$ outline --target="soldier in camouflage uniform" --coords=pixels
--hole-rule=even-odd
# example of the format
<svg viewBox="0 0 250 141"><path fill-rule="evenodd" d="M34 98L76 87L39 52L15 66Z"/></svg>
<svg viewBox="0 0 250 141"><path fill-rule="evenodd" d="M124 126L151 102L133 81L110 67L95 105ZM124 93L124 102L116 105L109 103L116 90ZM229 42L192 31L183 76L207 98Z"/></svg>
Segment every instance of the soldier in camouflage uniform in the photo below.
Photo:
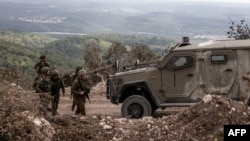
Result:
<svg viewBox="0 0 250 141"><path fill-rule="evenodd" d="M72 82L73 83L74 83L75 79L76 81L78 77L78 72L83 68L81 66L77 66L75 70L75 74L73 75ZM76 99L74 95L73 96L73 91L71 91L71 98L73 98L71 110L74 111L75 109L76 104L75 99ZM71 84L71 85L72 87L73 84Z"/></svg>
<svg viewBox="0 0 250 141"><path fill-rule="evenodd" d="M52 114L55 115L59 113L57 111L60 98L60 89L62 89L63 96L65 96L65 89L64 84L61 78L59 77L58 72L57 70L53 70L51 73L51 80L50 78L51 84L51 96L53 97L52 102Z"/></svg>
<svg viewBox="0 0 250 141"><path fill-rule="evenodd" d="M36 93L41 93L50 92L50 86L51 88L50 83L50 69L47 67L43 67L41 70L41 74L38 78L35 83L36 83L35 86Z"/></svg>
<svg viewBox="0 0 250 141"><path fill-rule="evenodd" d="M34 66L36 67L34 67L38 75L40 75L42 72L42 68L44 67L48 67L49 68L50 67L48 63L47 63L45 59L46 59L46 56L45 55L41 55L40 57L40 61Z"/></svg>
<svg viewBox="0 0 250 141"><path fill-rule="evenodd" d="M44 67L41 69L41 73L39 77L38 75L38 79L35 80L34 85L33 83L36 93L39 93L40 101L43 106L44 107L40 107L43 108L45 110L50 110L49 105L49 104L51 100L50 101L50 96L49 94L51 89L50 76L50 69L48 67Z"/></svg>
<svg viewBox="0 0 250 141"><path fill-rule="evenodd" d="M87 95L90 91L90 85L88 80L86 76L86 71L82 69L78 73L78 78L74 80L74 81L71 88L71 93L72 91L73 96L75 96L75 100L77 108L76 112L75 113L75 114L86 115L85 107L85 103L86 101Z"/></svg>

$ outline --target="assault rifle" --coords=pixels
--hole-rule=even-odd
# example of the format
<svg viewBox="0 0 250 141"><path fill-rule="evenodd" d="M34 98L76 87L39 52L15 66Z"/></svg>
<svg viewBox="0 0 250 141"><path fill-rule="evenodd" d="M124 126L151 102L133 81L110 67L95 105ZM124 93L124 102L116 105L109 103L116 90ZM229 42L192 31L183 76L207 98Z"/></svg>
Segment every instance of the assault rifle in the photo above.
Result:
<svg viewBox="0 0 250 141"><path fill-rule="evenodd" d="M78 78L78 82L80 86L80 87L84 92L84 93L86 96L90 104L91 102L91 101L88 94L89 92L90 91L86 91L86 87L84 90L84 88L81 84L79 79Z"/></svg>

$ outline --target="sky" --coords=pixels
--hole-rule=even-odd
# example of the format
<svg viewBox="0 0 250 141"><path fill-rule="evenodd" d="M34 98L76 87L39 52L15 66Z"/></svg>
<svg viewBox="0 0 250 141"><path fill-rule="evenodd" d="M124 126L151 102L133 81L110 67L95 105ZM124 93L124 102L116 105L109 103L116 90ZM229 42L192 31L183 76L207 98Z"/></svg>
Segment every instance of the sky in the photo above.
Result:
<svg viewBox="0 0 250 141"><path fill-rule="evenodd" d="M118 3L116 2L122 2L137 3L141 2L148 3L146 2L152 3L165 2L163 3L167 2L186 1L186 2L190 1L203 2L215 2L219 3L217 2L230 3L250 3L250 0L56 0L54 1L70 2L81 2L79 3L86 1L99 1L104 2L106 1ZM14 1L19 2L26 1L26 2L30 0L0 0L1 1ZM34 0L37 2L42 2L47 0ZM46 1L51 1L49 0L48 0Z"/></svg>
<svg viewBox="0 0 250 141"><path fill-rule="evenodd" d="M250 3L250 0L181 0L184 1L192 1L205 2L203 1L210 2L216 2L231 3ZM150 1L154 1L152 0L147 0ZM169 1L173 1L171 0L166 0ZM163 1L165 0L161 0Z"/></svg>
<svg viewBox="0 0 250 141"><path fill-rule="evenodd" d="M142 2L150 2L154 3L161 2L173 2L180 1L184 1L188 2L189 1L204 2L206 1L207 2L216 2L231 3L250 3L250 0L119 0L121 2L135 2L133 3ZM110 1L117 2L118 0L85 0L88 1L101 1L105 2L106 1ZM83 0L72 0L75 1L85 1ZM63 0L66 1L68 0Z"/></svg>
<svg viewBox="0 0 250 141"><path fill-rule="evenodd" d="M99 1L106 2L104 1L123 2L134 2L132 3L147 2L153 3L162 2L171 2L184 1L188 2L189 1L204 2L216 2L231 3L250 3L250 0L61 0L64 1L78 1L76 2L83 1Z"/></svg>

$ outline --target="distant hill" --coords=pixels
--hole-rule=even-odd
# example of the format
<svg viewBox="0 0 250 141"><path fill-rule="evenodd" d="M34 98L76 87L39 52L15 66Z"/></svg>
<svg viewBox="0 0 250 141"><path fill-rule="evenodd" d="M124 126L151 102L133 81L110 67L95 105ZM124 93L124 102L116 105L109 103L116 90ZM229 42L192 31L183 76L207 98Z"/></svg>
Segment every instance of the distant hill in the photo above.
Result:
<svg viewBox="0 0 250 141"><path fill-rule="evenodd" d="M140 34L146 35L161 36L174 39L178 39L184 36L189 36L190 38L201 37L200 35L219 36L227 35L225 34L228 29L229 17L237 22L241 19L248 19L250 16L250 6L242 4L240 5L234 4L212 3L206 2L202 3L192 2L176 2L154 3L147 5L147 3L112 3L109 1L84 1L77 4L72 3L70 4L65 1L55 3L54 1L48 2L22 3L0 2L0 28L5 29L13 29L31 32L57 32L74 33L97 34L103 33L108 34L141 35Z"/></svg>

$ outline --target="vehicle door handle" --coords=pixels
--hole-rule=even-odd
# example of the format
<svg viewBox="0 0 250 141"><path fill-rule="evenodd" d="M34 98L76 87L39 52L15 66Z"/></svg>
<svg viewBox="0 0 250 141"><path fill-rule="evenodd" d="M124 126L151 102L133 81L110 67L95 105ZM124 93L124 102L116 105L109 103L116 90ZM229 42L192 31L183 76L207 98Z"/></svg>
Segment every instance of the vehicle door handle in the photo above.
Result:
<svg viewBox="0 0 250 141"><path fill-rule="evenodd" d="M187 74L187 76L191 77L195 75L193 74Z"/></svg>
<svg viewBox="0 0 250 141"><path fill-rule="evenodd" d="M231 72L234 71L230 68L224 70L227 72Z"/></svg>

